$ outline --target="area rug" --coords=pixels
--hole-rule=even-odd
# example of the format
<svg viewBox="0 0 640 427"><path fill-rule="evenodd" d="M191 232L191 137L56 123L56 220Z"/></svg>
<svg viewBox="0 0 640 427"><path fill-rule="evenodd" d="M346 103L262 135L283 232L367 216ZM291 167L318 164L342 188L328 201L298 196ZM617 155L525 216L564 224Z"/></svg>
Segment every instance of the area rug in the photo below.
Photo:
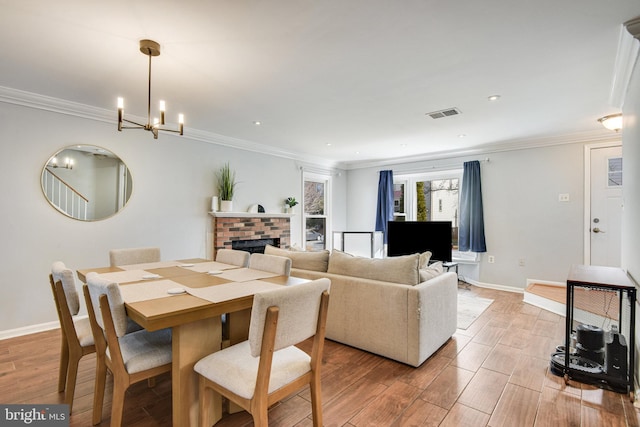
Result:
<svg viewBox="0 0 640 427"><path fill-rule="evenodd" d="M494 300L475 296L458 293L457 327L459 329L465 330L491 305Z"/></svg>

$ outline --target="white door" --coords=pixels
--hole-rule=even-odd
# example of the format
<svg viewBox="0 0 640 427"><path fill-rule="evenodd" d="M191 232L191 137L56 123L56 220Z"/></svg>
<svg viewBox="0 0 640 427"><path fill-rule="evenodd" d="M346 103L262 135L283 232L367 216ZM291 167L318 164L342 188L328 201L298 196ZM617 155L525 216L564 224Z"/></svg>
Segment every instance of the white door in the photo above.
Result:
<svg viewBox="0 0 640 427"><path fill-rule="evenodd" d="M588 225L590 240L590 265L621 267L621 245L622 199L622 146L609 146L611 147L590 148L590 221Z"/></svg>

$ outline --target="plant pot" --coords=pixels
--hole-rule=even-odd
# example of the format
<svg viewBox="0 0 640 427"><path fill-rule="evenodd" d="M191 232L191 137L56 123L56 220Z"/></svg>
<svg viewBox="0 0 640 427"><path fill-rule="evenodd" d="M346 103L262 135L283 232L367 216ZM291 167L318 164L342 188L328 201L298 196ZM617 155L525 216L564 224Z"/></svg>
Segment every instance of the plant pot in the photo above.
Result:
<svg viewBox="0 0 640 427"><path fill-rule="evenodd" d="M232 212L233 210L233 205L231 200L221 200L220 203L220 211L223 212Z"/></svg>

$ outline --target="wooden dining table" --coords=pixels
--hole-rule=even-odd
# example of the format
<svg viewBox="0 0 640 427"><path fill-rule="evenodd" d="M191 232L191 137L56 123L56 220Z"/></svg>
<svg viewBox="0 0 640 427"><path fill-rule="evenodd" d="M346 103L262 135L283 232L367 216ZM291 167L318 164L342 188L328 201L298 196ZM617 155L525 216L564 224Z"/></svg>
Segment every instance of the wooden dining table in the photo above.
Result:
<svg viewBox="0 0 640 427"><path fill-rule="evenodd" d="M221 315L226 314L229 325L229 340L231 345L247 339L250 320L250 312L255 292L277 287L295 285L309 280L275 274L218 263L198 258L115 267L86 268L77 270L78 278L86 284L86 275L95 272L107 278L115 279L120 284L127 315L146 330L153 331L168 328L172 329L172 417L174 426L198 426L198 375L193 369L196 362L205 356L221 349L222 343L222 330ZM203 415L207 420L207 425L212 425L222 418L222 402L220 398ZM175 295L163 290L169 287L171 292L180 287L185 289L185 293Z"/></svg>

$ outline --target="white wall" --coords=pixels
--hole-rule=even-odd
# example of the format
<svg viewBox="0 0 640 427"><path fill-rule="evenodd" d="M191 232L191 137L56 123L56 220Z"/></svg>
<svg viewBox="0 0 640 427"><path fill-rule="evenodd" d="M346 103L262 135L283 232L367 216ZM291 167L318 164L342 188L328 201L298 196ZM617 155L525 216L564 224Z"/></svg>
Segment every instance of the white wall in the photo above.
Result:
<svg viewBox="0 0 640 427"><path fill-rule="evenodd" d="M107 123L8 104L0 103L0 142L5 153L11 153L0 170L0 177L6 189L0 220L0 230L3 240L0 250L0 332L57 320L48 280L51 263L60 259L72 268L104 266L108 264L108 249L151 245L161 247L163 259L205 257L211 253L206 236L211 230L210 197L215 194L215 173L226 161L235 169L239 183L234 204L236 210L245 210L253 203L262 204L267 212L282 212L283 201L288 195L301 199L301 172L299 161L205 143L163 133L156 141L148 131L117 131L115 122ZM90 144L103 147L117 154L130 168L134 185L132 197L122 212L107 220L92 222L80 222L66 217L50 206L42 192L40 182L42 168L49 157L60 149L71 144ZM340 171L334 171L332 207L336 226L345 227L345 174ZM301 245L301 217L297 215L292 218L292 242Z"/></svg>
<svg viewBox="0 0 640 427"><path fill-rule="evenodd" d="M640 184L640 133L640 62L637 62L634 72L630 81L623 108L624 125L623 134L623 196L624 202L622 225L622 266L636 282L636 284L640 283ZM637 385L640 372L640 305L636 302L636 333L635 342L636 362L635 371Z"/></svg>
<svg viewBox="0 0 640 427"><path fill-rule="evenodd" d="M571 144L521 150L498 152L489 154L490 161L481 163L485 226L488 253L480 257L480 265L476 268L466 267L464 274L471 279L487 284L524 289L527 279L564 282L571 264L583 263L583 207L584 199L583 176L583 144ZM488 157L484 155L475 157L463 157L403 164L382 168L369 168L348 171L348 201L347 218L349 230L372 230L375 225L378 171L382 169L392 169L394 174L426 172L458 165L461 169L463 161ZM558 201L558 193L570 193L570 201L562 203ZM493 255L496 263L488 264L486 255ZM520 259L524 260L524 266L519 265Z"/></svg>

